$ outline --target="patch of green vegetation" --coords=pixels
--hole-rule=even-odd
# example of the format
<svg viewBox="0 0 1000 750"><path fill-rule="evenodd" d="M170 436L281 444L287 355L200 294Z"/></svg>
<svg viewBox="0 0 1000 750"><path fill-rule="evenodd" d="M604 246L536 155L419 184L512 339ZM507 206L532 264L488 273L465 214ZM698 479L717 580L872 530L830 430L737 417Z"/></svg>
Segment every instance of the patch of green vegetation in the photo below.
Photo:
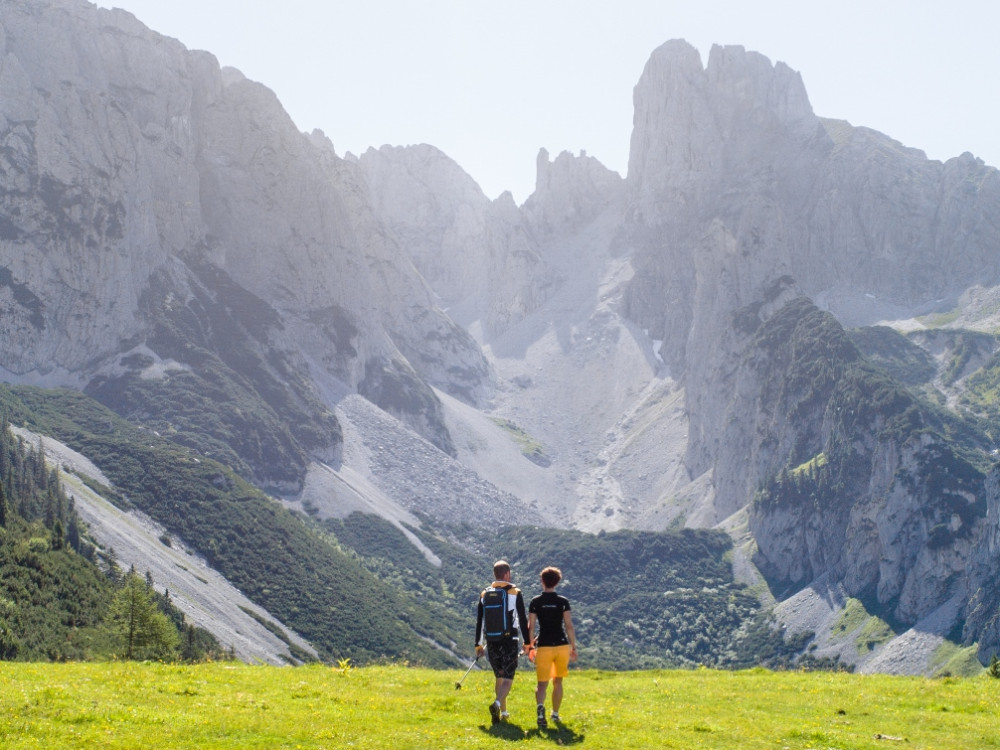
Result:
<svg viewBox="0 0 1000 750"><path fill-rule="evenodd" d="M896 634L888 623L876 616L871 616L864 624L858 634L855 641L859 654L869 653L879 646L891 640Z"/></svg>
<svg viewBox="0 0 1000 750"><path fill-rule="evenodd" d="M951 385L966 374L970 363L975 358L984 358L992 353L997 347L997 340L995 335L974 331L957 330L953 333L948 363L941 376L944 385Z"/></svg>
<svg viewBox="0 0 1000 750"><path fill-rule="evenodd" d="M518 445L522 454L534 463L546 468L551 465L551 460L545 451L544 447L514 422L505 418L491 417L491 420L510 435Z"/></svg>
<svg viewBox="0 0 1000 750"><path fill-rule="evenodd" d="M870 362L883 368L891 377L908 386L916 386L928 383L937 375L937 365L933 355L894 329L882 326L851 329L848 333L852 342Z"/></svg>
<svg viewBox="0 0 1000 750"><path fill-rule="evenodd" d="M978 645L963 647L949 640L945 640L932 654L929 665L935 677L975 677L983 674L986 670L977 658Z"/></svg>
<svg viewBox="0 0 1000 750"><path fill-rule="evenodd" d="M849 598L846 602L843 610L831 629L831 633L835 636L842 635L847 635L858 630L870 617L864 605L860 600L853 598Z"/></svg>
<svg viewBox="0 0 1000 750"><path fill-rule="evenodd" d="M928 328L942 328L950 325L956 321L961 315L961 311L957 308L950 311L941 313L933 313L916 318L920 323Z"/></svg>
<svg viewBox="0 0 1000 750"><path fill-rule="evenodd" d="M828 464L828 459L825 453L821 452L816 456L794 468L789 472L791 476L814 475Z"/></svg>
<svg viewBox="0 0 1000 750"><path fill-rule="evenodd" d="M853 635L856 648L859 654L866 654L895 637L895 633L889 624L880 618L868 612L863 602L855 598L848 598L843 610L837 620L831 628L831 634L836 638L840 638Z"/></svg>
<svg viewBox="0 0 1000 750"><path fill-rule="evenodd" d="M991 436L994 440L1000 442L1000 430L997 426L1000 422L1000 353L990 358L985 365L967 378L964 390L959 399L959 406L978 419L980 424Z"/></svg>

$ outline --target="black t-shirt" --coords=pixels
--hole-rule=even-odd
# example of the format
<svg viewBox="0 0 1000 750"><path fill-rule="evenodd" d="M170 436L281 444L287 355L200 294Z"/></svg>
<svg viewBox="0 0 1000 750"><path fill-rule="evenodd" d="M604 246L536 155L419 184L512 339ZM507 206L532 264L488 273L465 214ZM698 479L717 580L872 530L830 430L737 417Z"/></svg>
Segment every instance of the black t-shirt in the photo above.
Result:
<svg viewBox="0 0 1000 750"><path fill-rule="evenodd" d="M532 599L529 605L529 613L535 613L539 626L539 633L535 646L556 646L568 644L568 639L565 632L563 613L570 610L570 603L566 598L554 592L545 592Z"/></svg>

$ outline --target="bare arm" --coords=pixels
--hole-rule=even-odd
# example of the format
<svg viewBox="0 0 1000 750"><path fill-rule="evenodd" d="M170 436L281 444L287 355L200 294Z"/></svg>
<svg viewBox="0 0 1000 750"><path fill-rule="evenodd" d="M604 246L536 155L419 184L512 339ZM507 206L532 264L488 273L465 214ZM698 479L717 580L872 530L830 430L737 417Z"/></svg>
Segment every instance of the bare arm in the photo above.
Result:
<svg viewBox="0 0 1000 750"><path fill-rule="evenodd" d="M563 611L563 623L571 648L571 659L575 660L577 656L576 640L574 627L572 621L570 611Z"/></svg>
<svg viewBox="0 0 1000 750"><path fill-rule="evenodd" d="M483 607L481 597L477 607L477 618L475 634L475 649L476 659L480 658L485 651L482 638L483 618Z"/></svg>
<svg viewBox="0 0 1000 750"><path fill-rule="evenodd" d="M530 625L530 621L526 614L523 599L522 592L518 591L515 603L522 639L522 652L527 653L532 640Z"/></svg>

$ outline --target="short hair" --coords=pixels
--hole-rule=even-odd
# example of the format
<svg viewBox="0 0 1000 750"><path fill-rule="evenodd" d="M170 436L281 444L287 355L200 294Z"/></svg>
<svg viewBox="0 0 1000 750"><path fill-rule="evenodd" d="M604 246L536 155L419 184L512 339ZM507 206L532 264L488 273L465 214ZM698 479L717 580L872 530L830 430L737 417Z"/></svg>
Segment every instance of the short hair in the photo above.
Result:
<svg viewBox="0 0 1000 750"><path fill-rule="evenodd" d="M494 563L493 570L494 578L497 580L501 579L505 574L510 572L511 568L509 564L505 560L500 560Z"/></svg>
<svg viewBox="0 0 1000 750"><path fill-rule="evenodd" d="M562 574L560 569L555 567L549 566L542 570L541 577L543 585L547 588L554 588L562 580Z"/></svg>

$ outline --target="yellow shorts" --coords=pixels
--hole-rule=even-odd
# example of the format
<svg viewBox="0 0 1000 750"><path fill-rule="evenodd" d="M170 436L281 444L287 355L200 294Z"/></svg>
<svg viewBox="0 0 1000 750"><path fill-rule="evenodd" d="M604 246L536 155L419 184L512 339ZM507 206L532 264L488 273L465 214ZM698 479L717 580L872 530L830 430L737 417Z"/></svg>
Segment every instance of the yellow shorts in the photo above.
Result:
<svg viewBox="0 0 1000 750"><path fill-rule="evenodd" d="M562 678L568 675L568 668L571 649L569 644L559 646L539 647L536 650L535 666L536 670L536 677L538 682L547 682L553 678Z"/></svg>

